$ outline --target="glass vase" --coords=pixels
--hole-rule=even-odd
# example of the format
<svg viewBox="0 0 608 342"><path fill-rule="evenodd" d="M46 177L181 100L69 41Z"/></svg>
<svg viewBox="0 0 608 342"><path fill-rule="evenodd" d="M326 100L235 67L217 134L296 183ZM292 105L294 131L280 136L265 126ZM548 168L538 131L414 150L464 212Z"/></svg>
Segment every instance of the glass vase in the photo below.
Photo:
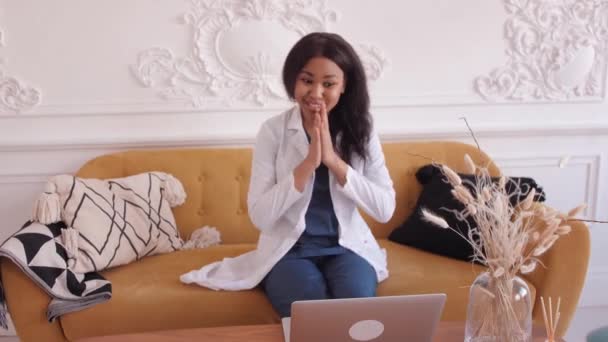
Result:
<svg viewBox="0 0 608 342"><path fill-rule="evenodd" d="M491 276L487 271L477 277L470 289L465 330L465 342L501 342L505 341L516 342L525 342L532 341L532 305L530 291L526 283L519 277L503 276L496 278Z"/></svg>

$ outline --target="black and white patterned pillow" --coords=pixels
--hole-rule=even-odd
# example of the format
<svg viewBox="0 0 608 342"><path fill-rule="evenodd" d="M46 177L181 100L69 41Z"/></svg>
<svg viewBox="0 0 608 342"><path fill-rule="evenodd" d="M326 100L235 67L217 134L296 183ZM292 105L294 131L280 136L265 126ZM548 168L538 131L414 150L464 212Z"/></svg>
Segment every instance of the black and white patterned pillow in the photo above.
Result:
<svg viewBox="0 0 608 342"><path fill-rule="evenodd" d="M67 251L73 261L70 267L73 271L83 273L101 270L125 264L149 255L171 252L180 249L183 243L180 237L171 208L184 202L185 193L180 182L171 175L161 172L149 172L123 178L105 180L80 178L69 175L61 175L50 178L45 195L47 203L52 202L48 199L55 195L59 202L60 219L69 227L62 232ZM38 204L36 208L45 206Z"/></svg>

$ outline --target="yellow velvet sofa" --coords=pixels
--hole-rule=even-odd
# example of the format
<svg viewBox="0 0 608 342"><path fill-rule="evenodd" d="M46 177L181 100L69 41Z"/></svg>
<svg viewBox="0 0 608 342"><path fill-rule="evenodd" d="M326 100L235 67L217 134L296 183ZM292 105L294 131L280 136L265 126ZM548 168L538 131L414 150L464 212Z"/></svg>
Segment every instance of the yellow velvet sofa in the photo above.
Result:
<svg viewBox="0 0 608 342"><path fill-rule="evenodd" d="M78 176L88 178L115 178L155 170L171 173L182 181L188 196L186 203L174 209L176 220L183 237L187 239L193 230L205 225L216 226L221 233L222 244L206 249L190 250L155 256L102 272L112 282L113 296L110 301L81 311L65 315L51 324L46 319L46 311L50 298L10 261L2 259L1 274L10 313L21 341L54 341L75 340L85 337L168 329L276 323L279 319L261 289L236 292L215 291L179 282L179 275L225 257L238 255L255 248L258 233L248 218L246 202L251 164L251 149L235 148L205 148L201 149L170 149L129 151L101 156L86 163L78 172ZM411 213L421 189L415 178L416 169L429 162L425 156L450 166L457 171L464 172L463 154L468 152L478 163L488 158L472 146L455 142L402 142L383 144L388 167L395 185L397 206L394 216L388 223L380 224L366 217L380 243L387 251L390 277L378 286L378 296L442 292L448 295L442 319L463 321L465 317L469 286L484 267L424 252L388 241L387 235ZM564 334L574 313L585 278L589 256L589 235L587 227L579 222L571 222L572 232L559 240L543 258L546 269L540 268L526 279L536 297L533 316L536 321L542 321L538 296L562 297L561 317L557 334Z"/></svg>

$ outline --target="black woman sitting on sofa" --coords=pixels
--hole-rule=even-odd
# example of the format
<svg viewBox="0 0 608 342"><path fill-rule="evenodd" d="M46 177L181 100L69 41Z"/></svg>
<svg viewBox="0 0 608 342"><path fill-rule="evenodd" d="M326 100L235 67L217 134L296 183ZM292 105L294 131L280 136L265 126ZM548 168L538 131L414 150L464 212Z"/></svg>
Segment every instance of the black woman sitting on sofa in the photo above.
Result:
<svg viewBox="0 0 608 342"><path fill-rule="evenodd" d="M379 246L368 226L357 210L357 206L378 221L385 222L391 218L395 207L395 194L377 134L373 131L366 77L361 61L350 44L335 33L312 33L300 39L289 52L283 67L283 81L288 97L296 103L293 108L264 122L256 137L248 199L248 209L251 220L261 232L256 250L233 258L228 258L182 276L182 280L216 289L241 290L261 285L275 310L283 317L290 316L291 303L297 300L364 297L375 296L377 283L387 278L386 252Z"/></svg>

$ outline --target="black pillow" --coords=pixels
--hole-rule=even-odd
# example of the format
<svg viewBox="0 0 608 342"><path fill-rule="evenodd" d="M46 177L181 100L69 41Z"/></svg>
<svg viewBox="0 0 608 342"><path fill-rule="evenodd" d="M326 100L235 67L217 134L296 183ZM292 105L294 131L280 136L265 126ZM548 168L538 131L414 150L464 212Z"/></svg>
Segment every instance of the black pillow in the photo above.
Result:
<svg viewBox="0 0 608 342"><path fill-rule="evenodd" d="M476 227L475 221L471 217L467 218L468 223L458 220L454 215L440 208L455 209L460 212L464 207L451 193L453 187L447 182L438 166L428 164L422 167L417 171L416 178L423 187L415 209L405 222L393 230L388 239L394 242L406 245L437 254L466 261L472 261L473 249L468 242L452 230L440 228L422 219L421 209L426 208L444 218L451 227L461 232L466 237L470 227ZM534 200L540 202L545 201L545 193L532 178L522 177L510 177L505 187L508 193L513 193L517 188L521 189L521 195L514 195L510 197L511 205L515 206L526 197L530 189L535 189L536 193ZM469 182L475 182L475 175L459 174L464 185L470 188ZM499 178L491 178L496 182Z"/></svg>

